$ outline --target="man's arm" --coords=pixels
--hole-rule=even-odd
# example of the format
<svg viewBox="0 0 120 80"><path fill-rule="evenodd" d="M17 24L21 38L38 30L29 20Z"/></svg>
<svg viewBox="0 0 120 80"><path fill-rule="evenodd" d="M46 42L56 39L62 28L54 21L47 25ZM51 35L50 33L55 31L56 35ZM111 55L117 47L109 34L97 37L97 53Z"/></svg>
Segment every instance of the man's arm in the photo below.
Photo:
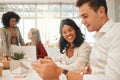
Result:
<svg viewBox="0 0 120 80"><path fill-rule="evenodd" d="M64 69L61 68L56 65L52 60L48 59L41 59L40 61L36 63L37 62L33 62L32 64L33 68L37 71L40 76L41 77L45 80L59 80L59 76L63 71ZM82 80L82 76L80 74L73 72L69 72L66 74L67 80Z"/></svg>
<svg viewBox="0 0 120 80"><path fill-rule="evenodd" d="M34 70L35 69L40 76L41 77L43 78L41 79L48 80L59 80L59 76L61 73L63 69L58 67L51 59L41 59L37 62L33 62L32 65Z"/></svg>
<svg viewBox="0 0 120 80"><path fill-rule="evenodd" d="M69 71L67 75L67 80L83 80L83 76L77 73L73 72L71 72Z"/></svg>

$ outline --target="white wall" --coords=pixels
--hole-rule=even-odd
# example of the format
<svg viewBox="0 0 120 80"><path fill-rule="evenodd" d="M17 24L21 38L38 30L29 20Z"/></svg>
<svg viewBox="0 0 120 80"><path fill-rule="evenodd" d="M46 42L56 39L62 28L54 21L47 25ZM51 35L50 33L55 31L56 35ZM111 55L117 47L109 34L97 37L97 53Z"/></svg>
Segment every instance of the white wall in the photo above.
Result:
<svg viewBox="0 0 120 80"><path fill-rule="evenodd" d="M116 21L119 22L120 22L120 0L115 0L115 1L116 6L115 4L116 15L115 13L116 17Z"/></svg>
<svg viewBox="0 0 120 80"><path fill-rule="evenodd" d="M58 2L65 3L75 3L77 1L75 0L0 0L0 3L16 3L14 4L20 3L24 3L22 4L27 3L25 4L33 3L37 3L35 4L40 3L60 3Z"/></svg>
<svg viewBox="0 0 120 80"><path fill-rule="evenodd" d="M115 10L115 0L106 0L107 2L108 10L108 14L109 18L115 21L116 21Z"/></svg>

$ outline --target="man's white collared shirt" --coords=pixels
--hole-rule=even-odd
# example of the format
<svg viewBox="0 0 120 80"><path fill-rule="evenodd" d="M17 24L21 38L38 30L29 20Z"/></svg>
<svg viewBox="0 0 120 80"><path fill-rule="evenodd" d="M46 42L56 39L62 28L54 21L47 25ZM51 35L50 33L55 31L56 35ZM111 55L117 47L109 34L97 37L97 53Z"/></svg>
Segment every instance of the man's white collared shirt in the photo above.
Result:
<svg viewBox="0 0 120 80"><path fill-rule="evenodd" d="M88 75L84 75L84 80L120 80L120 64L119 66L120 60L120 23L115 23L111 20L109 20L109 21L105 23L103 27L101 28L99 32L96 33L94 37L95 37L96 41L96 42L93 47L92 50L90 57L90 63L92 70L92 74Z"/></svg>

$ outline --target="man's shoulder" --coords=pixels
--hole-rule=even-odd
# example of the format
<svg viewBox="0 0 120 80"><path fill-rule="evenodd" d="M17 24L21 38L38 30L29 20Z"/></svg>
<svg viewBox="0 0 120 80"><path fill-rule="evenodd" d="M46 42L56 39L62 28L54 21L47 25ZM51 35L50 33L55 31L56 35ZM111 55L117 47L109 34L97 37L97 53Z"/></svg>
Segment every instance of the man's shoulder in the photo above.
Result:
<svg viewBox="0 0 120 80"><path fill-rule="evenodd" d="M120 22L115 22L112 26L112 30L118 31L119 29L120 31Z"/></svg>
<svg viewBox="0 0 120 80"><path fill-rule="evenodd" d="M106 33L110 36L108 37L112 39L116 37L116 38L120 37L119 33L120 31L120 22L117 22L113 23L113 24L111 28L111 29Z"/></svg>

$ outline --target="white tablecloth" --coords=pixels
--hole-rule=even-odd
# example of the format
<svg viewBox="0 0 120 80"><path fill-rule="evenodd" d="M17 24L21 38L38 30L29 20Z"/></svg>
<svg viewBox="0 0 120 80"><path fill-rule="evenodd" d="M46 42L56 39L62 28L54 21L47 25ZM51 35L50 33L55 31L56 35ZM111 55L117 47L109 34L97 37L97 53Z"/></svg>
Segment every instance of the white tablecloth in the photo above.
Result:
<svg viewBox="0 0 120 80"><path fill-rule="evenodd" d="M20 75L16 74L13 74L9 71L11 70L3 70L3 74L1 78L0 76L0 80L42 80L39 76L35 71L30 71L24 74ZM26 76L23 78L17 78L14 76Z"/></svg>
<svg viewBox="0 0 120 80"><path fill-rule="evenodd" d="M33 70L31 65L31 61L24 61L24 63L29 69L28 69L28 72L25 73L20 75L20 74L11 73L10 70L3 70L3 74L2 77L0 77L0 80L42 80L35 70ZM22 76L22 78L20 78ZM23 76L25 76L24 78ZM17 75L17 78L16 78ZM19 78L18 78L19 77Z"/></svg>

